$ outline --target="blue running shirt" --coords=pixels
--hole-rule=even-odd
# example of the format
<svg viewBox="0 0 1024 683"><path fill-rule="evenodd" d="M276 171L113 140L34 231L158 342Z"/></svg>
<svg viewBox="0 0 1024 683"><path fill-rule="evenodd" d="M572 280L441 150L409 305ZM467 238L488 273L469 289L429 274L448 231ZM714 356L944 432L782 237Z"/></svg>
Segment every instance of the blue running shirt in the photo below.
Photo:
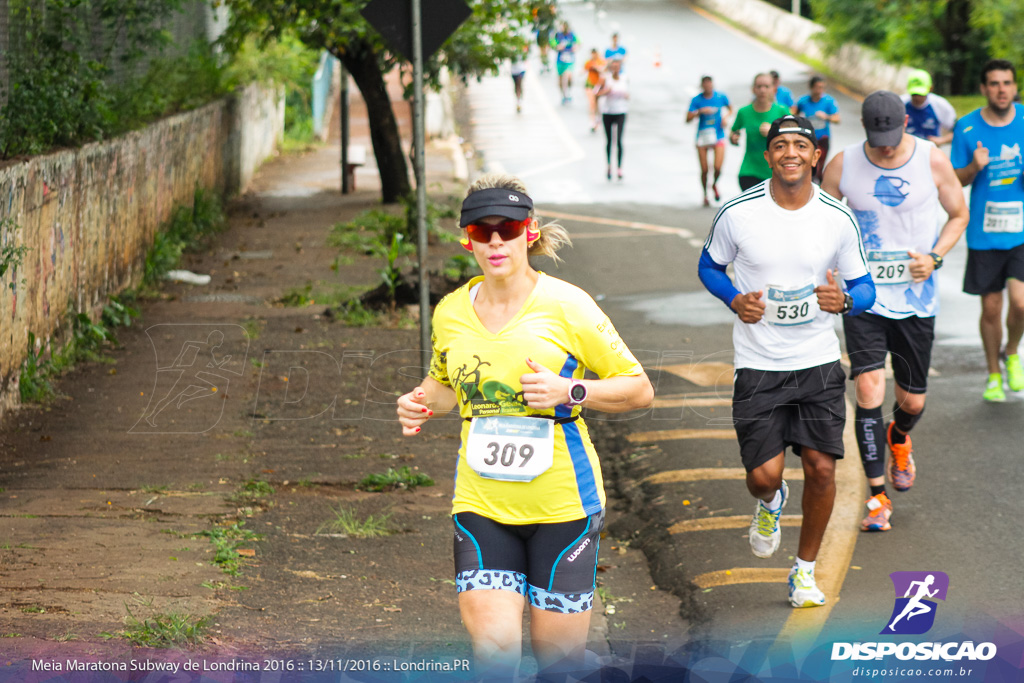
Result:
<svg viewBox="0 0 1024 683"><path fill-rule="evenodd" d="M719 140L724 139L725 135L722 120L721 109L730 106L726 95L714 90L711 97L705 97L702 92L692 98L688 111L695 112L705 107L715 108L714 114L700 114L698 118L697 139L699 145L704 146L714 144ZM709 133L702 133L702 131L711 129L715 130L715 136L712 140Z"/></svg>
<svg viewBox="0 0 1024 683"><path fill-rule="evenodd" d="M990 163L976 175L971 187L970 202L970 220L966 233L969 248L977 250L1009 250L1024 243L1024 185L1021 178L1024 167L1021 150L1024 139L1024 106L1015 103L1016 116L1008 126L994 127L985 122L979 108L960 119L955 128L951 151L951 160L955 169L963 168L971 164L978 141L989 150Z"/></svg>
<svg viewBox="0 0 1024 683"><path fill-rule="evenodd" d="M783 85L779 85L777 89L775 102L788 108L792 108L794 101L791 90Z"/></svg>
<svg viewBox="0 0 1024 683"><path fill-rule="evenodd" d="M796 105L799 115L806 117L812 122L817 137L825 137L830 135L830 122L815 116L815 112L822 111L830 115L838 113L839 109L834 99L829 94L824 94L818 102L812 102L810 95L806 95L800 98Z"/></svg>

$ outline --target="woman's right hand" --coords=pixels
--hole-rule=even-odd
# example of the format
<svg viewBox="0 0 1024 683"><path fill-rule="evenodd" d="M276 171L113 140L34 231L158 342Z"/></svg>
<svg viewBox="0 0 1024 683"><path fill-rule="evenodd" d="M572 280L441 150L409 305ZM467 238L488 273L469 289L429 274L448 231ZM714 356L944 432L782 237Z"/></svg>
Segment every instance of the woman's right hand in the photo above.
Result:
<svg viewBox="0 0 1024 683"><path fill-rule="evenodd" d="M434 415L434 411L425 405L426 393L422 387L416 387L415 389L397 399L397 414L403 429L403 436L411 436L421 432L421 425Z"/></svg>

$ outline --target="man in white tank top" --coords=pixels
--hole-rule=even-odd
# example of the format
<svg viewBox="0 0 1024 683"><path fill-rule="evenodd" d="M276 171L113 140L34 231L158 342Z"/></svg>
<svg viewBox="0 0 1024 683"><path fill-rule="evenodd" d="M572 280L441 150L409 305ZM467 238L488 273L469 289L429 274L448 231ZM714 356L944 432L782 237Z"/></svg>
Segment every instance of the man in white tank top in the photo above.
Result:
<svg viewBox="0 0 1024 683"><path fill-rule="evenodd" d="M892 504L885 490L883 470L897 491L906 491L913 485L916 472L909 433L923 412L938 303L937 279L934 273L966 228L969 217L961 186L949 160L933 143L906 133L906 109L897 94L878 90L867 97L862 105L862 121L868 139L846 148L828 164L821 188L841 200L844 196L858 220L872 278L876 286L876 303L864 314L844 318L844 331L857 397L855 420L857 441L872 496L867 500L868 514L860 525L863 531L889 531ZM888 426L883 422L882 409L885 392L885 355L891 354L896 400ZM940 232L938 220L939 204L949 217ZM887 469L884 458L886 441L891 454Z"/></svg>

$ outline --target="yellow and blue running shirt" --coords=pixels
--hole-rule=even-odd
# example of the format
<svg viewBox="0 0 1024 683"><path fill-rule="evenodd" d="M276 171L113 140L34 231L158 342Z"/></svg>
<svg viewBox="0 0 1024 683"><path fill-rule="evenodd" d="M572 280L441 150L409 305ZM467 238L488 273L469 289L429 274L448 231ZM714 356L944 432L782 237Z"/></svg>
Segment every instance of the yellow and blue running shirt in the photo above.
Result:
<svg viewBox="0 0 1024 683"><path fill-rule="evenodd" d="M499 333L490 333L478 319L471 300L471 289L484 279L479 276L442 299L433 315L433 354L429 376L454 390L462 418L496 415L572 417L581 408L562 405L550 410L529 409L522 395L521 376L532 371L526 363L527 357L564 377L582 378L587 368L602 378L641 375L642 367L620 338L609 319L586 292L566 282L540 273L536 286L520 310ZM500 481L479 476L467 463L465 450L471 422L463 420L452 513L473 512L504 524L557 523L585 518L604 508L605 496L598 457L582 419L555 426L554 465L530 482Z"/></svg>

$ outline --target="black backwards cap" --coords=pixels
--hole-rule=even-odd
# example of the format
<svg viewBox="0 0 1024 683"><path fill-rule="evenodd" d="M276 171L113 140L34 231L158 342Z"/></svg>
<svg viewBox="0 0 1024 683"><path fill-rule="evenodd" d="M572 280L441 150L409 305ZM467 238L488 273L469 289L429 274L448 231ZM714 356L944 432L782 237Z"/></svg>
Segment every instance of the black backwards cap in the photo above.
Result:
<svg viewBox="0 0 1024 683"><path fill-rule="evenodd" d="M462 204L459 226L463 228L482 218L490 216L499 216L519 221L527 219L533 207L532 199L528 196L517 191L504 188L489 188L474 192L465 198Z"/></svg>
<svg viewBox="0 0 1024 683"><path fill-rule="evenodd" d="M817 142L816 136L813 125L810 120L803 116L786 115L773 121L767 135L766 144L770 145L771 141L776 137L783 134L797 134L806 137L816 146Z"/></svg>

